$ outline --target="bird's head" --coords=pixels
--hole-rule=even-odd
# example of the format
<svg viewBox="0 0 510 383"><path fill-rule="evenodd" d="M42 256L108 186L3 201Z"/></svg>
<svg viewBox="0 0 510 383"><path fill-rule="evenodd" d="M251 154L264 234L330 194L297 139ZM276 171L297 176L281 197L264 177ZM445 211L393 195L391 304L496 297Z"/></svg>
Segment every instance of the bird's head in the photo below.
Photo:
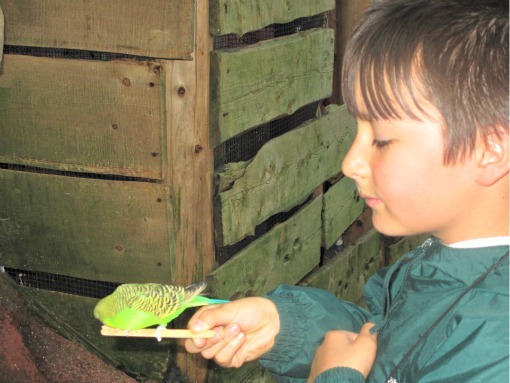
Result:
<svg viewBox="0 0 510 383"><path fill-rule="evenodd" d="M94 309L94 317L100 321L104 324L109 325L110 320L114 317L116 308L115 307L114 296L110 295L99 301L96 305Z"/></svg>

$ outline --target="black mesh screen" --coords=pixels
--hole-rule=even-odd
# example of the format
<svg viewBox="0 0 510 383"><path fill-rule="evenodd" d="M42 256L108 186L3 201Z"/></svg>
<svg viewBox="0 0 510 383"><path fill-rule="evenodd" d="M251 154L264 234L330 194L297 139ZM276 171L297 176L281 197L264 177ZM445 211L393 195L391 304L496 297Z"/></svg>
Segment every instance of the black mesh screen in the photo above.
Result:
<svg viewBox="0 0 510 383"><path fill-rule="evenodd" d="M294 129L308 120L313 119L316 115L320 103L312 103L301 108L291 115L274 120L245 132L224 142L215 148L215 167L218 168L227 163L235 162L246 161L254 157L260 148L268 141Z"/></svg>
<svg viewBox="0 0 510 383"><path fill-rule="evenodd" d="M256 43L260 41L267 40L292 34L301 31L316 28L322 28L326 27L327 19L325 14L319 14L312 17L300 18L288 23L282 24L273 24L259 30L247 33L242 36L235 34L228 34L214 37L213 42L213 49L217 50L233 48L237 48Z"/></svg>
<svg viewBox="0 0 510 383"><path fill-rule="evenodd" d="M102 298L112 293L119 284L119 283L104 282L71 277L63 275L42 272L17 269L5 267L2 270L18 284L24 286L66 293L76 295L95 298Z"/></svg>
<svg viewBox="0 0 510 383"><path fill-rule="evenodd" d="M154 183L158 183L161 181L154 179L137 177L117 175L111 174L101 174L80 172L66 171L51 169L42 168L38 167L15 164L4 163L0 163L0 169L29 172L34 173L46 174L64 176L81 178L98 179L119 181L138 182Z"/></svg>
<svg viewBox="0 0 510 383"><path fill-rule="evenodd" d="M126 54L106 52L80 50L72 49L56 48L36 47L16 46L4 45L4 54L28 55L38 57L58 58L67 59L96 60L105 61L128 59L140 61L154 61L154 58L138 56Z"/></svg>

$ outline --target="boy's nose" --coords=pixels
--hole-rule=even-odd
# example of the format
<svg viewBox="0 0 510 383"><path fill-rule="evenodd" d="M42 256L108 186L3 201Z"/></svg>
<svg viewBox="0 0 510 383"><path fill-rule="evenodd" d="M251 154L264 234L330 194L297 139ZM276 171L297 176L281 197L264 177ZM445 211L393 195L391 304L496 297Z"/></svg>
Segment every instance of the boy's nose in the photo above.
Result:
<svg viewBox="0 0 510 383"><path fill-rule="evenodd" d="M357 181L361 180L365 178L370 174L370 169L366 157L368 150L367 148L363 149L360 138L357 135L354 141L344 159L342 165L342 171L345 176Z"/></svg>

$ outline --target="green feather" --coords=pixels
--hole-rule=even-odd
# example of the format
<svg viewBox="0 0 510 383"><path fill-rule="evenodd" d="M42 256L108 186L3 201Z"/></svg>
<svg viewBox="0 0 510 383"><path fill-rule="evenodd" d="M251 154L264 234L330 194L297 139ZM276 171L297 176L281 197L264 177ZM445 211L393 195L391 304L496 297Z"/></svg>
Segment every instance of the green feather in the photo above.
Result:
<svg viewBox="0 0 510 383"><path fill-rule="evenodd" d="M199 295L206 287L206 282L200 282L184 288L180 286L165 285L152 283L144 284L122 284L110 295L100 300L94 310L94 316L109 327L126 330L136 330L156 325L164 326L177 317L187 308L219 303L224 303L228 301L207 298Z"/></svg>

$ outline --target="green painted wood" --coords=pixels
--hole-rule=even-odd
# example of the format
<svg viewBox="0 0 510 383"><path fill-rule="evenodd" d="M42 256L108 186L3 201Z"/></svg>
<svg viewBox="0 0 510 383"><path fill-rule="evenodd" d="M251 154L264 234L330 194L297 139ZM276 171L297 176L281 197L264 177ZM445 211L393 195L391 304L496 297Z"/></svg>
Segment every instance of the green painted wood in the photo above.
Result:
<svg viewBox="0 0 510 383"><path fill-rule="evenodd" d="M320 262L322 195L308 204L286 221L277 225L261 237L254 241L224 264L207 276L208 285L212 296L224 299L234 299L246 296L255 296L262 295L273 289L281 283L290 284L296 284Z"/></svg>
<svg viewBox="0 0 510 383"><path fill-rule="evenodd" d="M175 270L172 238L169 234L170 218L167 187L153 183L126 182L68 177L4 170L0 171L0 265L14 268L60 274L87 279L117 282L151 282L170 283L175 276L171 272Z"/></svg>
<svg viewBox="0 0 510 383"><path fill-rule="evenodd" d="M289 115L306 104L328 97L332 91L334 48L334 32L330 29L316 29L262 42L247 47L222 51L212 51L211 56L211 100L210 129L211 145L216 146L228 139L249 129L283 115Z"/></svg>
<svg viewBox="0 0 510 383"><path fill-rule="evenodd" d="M0 108L2 115L0 122L0 162L26 165L63 170L98 173L107 173L160 179L163 175L163 163L165 148L163 143L164 109L164 81L160 66L156 63L119 61L111 62L68 60L12 55L5 55L0 78Z"/></svg>
<svg viewBox="0 0 510 383"><path fill-rule="evenodd" d="M360 199L357 190L354 180L344 177L330 188L324 195L323 218L323 246L327 249L331 247L340 237L345 231L359 216L362 212L364 207L364 200Z"/></svg>
<svg viewBox="0 0 510 383"><path fill-rule="evenodd" d="M129 0L53 0L49 1L27 0L0 0L6 19L6 44L12 45L75 49L119 53L153 57L181 59L191 59L194 41L194 22L195 0L153 0L149 1Z"/></svg>
<svg viewBox="0 0 510 383"><path fill-rule="evenodd" d="M396 262L400 258L407 253L413 250L422 244L426 239L430 237L430 233L400 238L397 242L385 246L385 250L384 255L386 265L390 265Z"/></svg>
<svg viewBox="0 0 510 383"><path fill-rule="evenodd" d="M359 304L363 302L363 288L366 282L381 266L381 261L383 241L381 234L372 229L361 237L359 240L349 246L335 257L306 279L301 285L325 289L330 291L340 298L349 301Z"/></svg>
<svg viewBox="0 0 510 383"><path fill-rule="evenodd" d="M355 121L347 112L344 106L331 105L324 116L307 122L298 128L266 143L250 162L233 164L235 172L229 172L229 163L221 173L228 173L229 186L222 182L223 190L217 197L216 230L218 236L217 241L226 245L236 243L247 235L253 235L255 227L276 213L287 211L303 202L312 192L326 180L338 174L341 170L341 163L353 140ZM219 180L226 179L219 174ZM234 173L240 178L233 179Z"/></svg>
<svg viewBox="0 0 510 383"><path fill-rule="evenodd" d="M287 0L260 0L254 1L232 0L210 0L210 30L212 35L221 35L233 33L240 35L259 29L271 24L278 23L287 23L302 17L309 17L335 8L335 0L295 0L291 2Z"/></svg>
<svg viewBox="0 0 510 383"><path fill-rule="evenodd" d="M80 344L110 364L117 366L123 370L136 376L141 374L147 377L161 381L169 360L172 356L169 352L169 341L159 342L155 339L134 338L124 337L105 337L100 334L101 324L93 315L93 309L99 299L78 296L57 292L15 285L14 286L27 301L30 308L34 312L61 335Z"/></svg>
<svg viewBox="0 0 510 383"><path fill-rule="evenodd" d="M4 46L4 37L5 23L4 14L1 7L0 8L0 64L2 61L3 52Z"/></svg>

